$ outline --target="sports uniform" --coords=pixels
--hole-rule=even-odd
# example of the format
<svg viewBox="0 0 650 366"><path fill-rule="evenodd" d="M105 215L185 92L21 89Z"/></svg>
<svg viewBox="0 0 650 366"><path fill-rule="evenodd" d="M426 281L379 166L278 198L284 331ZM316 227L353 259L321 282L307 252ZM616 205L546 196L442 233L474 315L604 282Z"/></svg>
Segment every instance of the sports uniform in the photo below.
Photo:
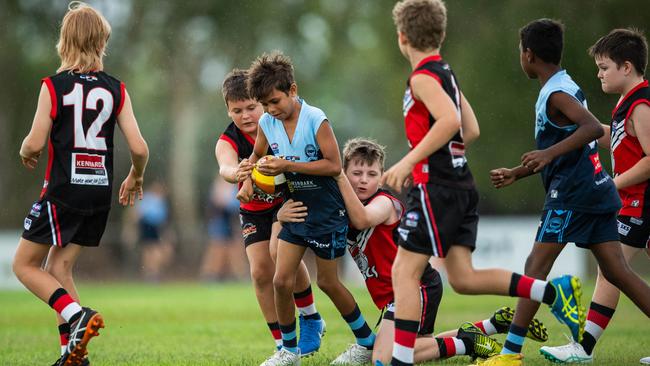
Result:
<svg viewBox="0 0 650 366"><path fill-rule="evenodd" d="M410 251L444 258L451 245L460 245L475 249L478 220L477 206L478 196L472 175L468 166L461 131L458 131L446 144L431 155L416 164L412 172L414 186L408 193L406 201L406 213L399 228L400 239L399 245ZM409 78L403 102L403 109L407 139L411 148L417 146L436 122L422 101L416 99L410 90L410 79L415 75L424 74L432 77L439 83L454 103L460 116L460 90L454 74L448 64L443 61L438 54L423 59L416 67Z"/></svg>
<svg viewBox="0 0 650 366"><path fill-rule="evenodd" d="M272 195L264 192L258 189L254 189L252 200L248 203L240 203L240 222L245 246L255 243L271 239L272 224L277 221L276 214L283 200L283 192L282 188L277 194ZM231 122L223 133L219 139L228 142L233 148L237 154L239 161L249 158L253 151L255 142L253 138L243 132L236 126L234 122ZM272 154L269 148L269 154Z"/></svg>
<svg viewBox="0 0 650 366"><path fill-rule="evenodd" d="M84 246L98 246L105 228L111 204L113 173L113 135L118 116L124 103L125 93L125 84L102 71L82 74L64 71L42 80L48 88L52 105L50 115L53 122L48 141L48 160L43 188L39 200L32 207L24 222L23 238L35 242L63 247L71 242Z"/></svg>
<svg viewBox="0 0 650 366"><path fill-rule="evenodd" d="M572 242L581 247L589 247L587 245L619 240L616 228L616 212L620 207L620 201L611 177L602 169L597 150L597 142L593 141L579 149L569 152L555 159L543 168L541 175L546 194L543 214L536 236L536 242L564 243ZM575 124L560 126L550 120L546 112L548 100L553 93L561 92L568 94L587 107L586 99L579 87L564 70L560 70L550 78L542 88L536 103L536 120L535 137L538 150L543 150L569 137L578 128Z"/></svg>
<svg viewBox="0 0 650 366"><path fill-rule="evenodd" d="M399 220L393 224L382 224L363 230L350 228L347 236L348 250L364 278L368 290L376 306L380 309L384 309L383 318L394 321L394 296L391 269L397 253L396 237ZM424 335L433 333L434 325L438 307L442 296L442 287L439 274L428 264L421 279L422 316L420 324L419 333ZM379 190L363 203L367 205L379 196L384 196L391 199L401 218L404 212L403 204L386 190Z"/></svg>
<svg viewBox="0 0 650 366"><path fill-rule="evenodd" d="M342 197L334 177L312 175L290 172L285 172L287 181L289 196L296 201L301 201L308 209L308 215L303 223L284 223L278 238L293 244L305 246L312 249L317 256L326 259L333 259L341 256L345 253L348 219ZM274 155L294 162L303 163L323 159L316 137L318 129L327 118L323 111L309 105L301 99L301 108L293 138L290 143L282 122L266 113L261 118L259 124L263 131Z"/></svg>
<svg viewBox="0 0 650 366"><path fill-rule="evenodd" d="M650 105L650 88L646 79L627 94L616 107L612 113L611 130L611 147L614 176L624 173L638 163L645 155L637 137L628 134L628 120L635 107L640 104ZM623 188L618 191L623 205L618 214L618 231L620 235L620 241L624 244L639 248L648 248L650 236L650 185L648 180L629 187Z"/></svg>

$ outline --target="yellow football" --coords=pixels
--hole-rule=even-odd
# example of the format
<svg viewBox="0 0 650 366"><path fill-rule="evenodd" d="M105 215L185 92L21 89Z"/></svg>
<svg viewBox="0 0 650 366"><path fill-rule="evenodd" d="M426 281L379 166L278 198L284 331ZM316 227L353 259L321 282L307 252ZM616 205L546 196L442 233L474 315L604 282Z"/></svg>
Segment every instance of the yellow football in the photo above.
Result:
<svg viewBox="0 0 650 366"><path fill-rule="evenodd" d="M286 181L284 174L280 173L279 175L273 176L265 175L261 173L257 170L257 165L263 162L269 160L277 158L272 155L267 155L258 160L256 167L252 169L251 177L255 187L268 194L275 194L277 189L276 187L285 183Z"/></svg>

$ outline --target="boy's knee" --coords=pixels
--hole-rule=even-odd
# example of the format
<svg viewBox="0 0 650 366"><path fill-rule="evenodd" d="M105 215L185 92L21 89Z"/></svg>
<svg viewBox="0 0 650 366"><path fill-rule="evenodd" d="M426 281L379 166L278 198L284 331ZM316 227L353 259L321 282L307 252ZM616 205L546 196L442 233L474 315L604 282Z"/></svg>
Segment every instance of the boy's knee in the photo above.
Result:
<svg viewBox="0 0 650 366"><path fill-rule="evenodd" d="M539 279L545 279L552 268L553 262L549 262L544 259L546 258L541 258L538 256L532 254L528 256L525 265L525 269L524 274L527 276Z"/></svg>
<svg viewBox="0 0 650 366"><path fill-rule="evenodd" d="M449 276L448 280L450 285L454 291L460 294L467 294L471 293L472 289L471 282L468 277L458 276Z"/></svg>
<svg viewBox="0 0 650 366"><path fill-rule="evenodd" d="M251 267L250 274L251 272L251 278L256 287L262 287L266 286L273 285L273 277L274 275L273 270L269 270L268 268L260 267Z"/></svg>
<svg viewBox="0 0 650 366"><path fill-rule="evenodd" d="M276 292L287 293L293 293L293 289L295 284L295 276L285 275L277 272L273 278L273 287Z"/></svg>
<svg viewBox="0 0 650 366"><path fill-rule="evenodd" d="M626 277L627 268L620 268L615 269L601 269L601 273L604 278L610 283L616 287L620 289L620 286L624 280L625 275Z"/></svg>
<svg viewBox="0 0 650 366"><path fill-rule="evenodd" d="M332 278L324 276L318 276L317 280L317 284L320 289L326 293L328 293L332 291L340 285L340 281L336 278Z"/></svg>

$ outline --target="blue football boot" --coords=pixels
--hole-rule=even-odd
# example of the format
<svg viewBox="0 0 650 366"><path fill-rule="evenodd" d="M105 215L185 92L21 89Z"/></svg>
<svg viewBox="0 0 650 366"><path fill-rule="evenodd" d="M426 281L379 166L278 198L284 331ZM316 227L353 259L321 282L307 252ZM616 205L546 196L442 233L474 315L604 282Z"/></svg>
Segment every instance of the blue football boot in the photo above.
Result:
<svg viewBox="0 0 650 366"><path fill-rule="evenodd" d="M560 322L568 326L571 332L573 339L577 342L581 342L584 330L586 319L586 311L581 302L582 293L581 282L577 276L565 275L549 281L553 285L556 291L556 296L555 300L551 306L551 312Z"/></svg>
<svg viewBox="0 0 650 366"><path fill-rule="evenodd" d="M325 321L322 319L307 319L300 315L299 318L299 335L298 347L301 353L301 357L307 357L318 351L321 345L321 339L324 335L325 331Z"/></svg>

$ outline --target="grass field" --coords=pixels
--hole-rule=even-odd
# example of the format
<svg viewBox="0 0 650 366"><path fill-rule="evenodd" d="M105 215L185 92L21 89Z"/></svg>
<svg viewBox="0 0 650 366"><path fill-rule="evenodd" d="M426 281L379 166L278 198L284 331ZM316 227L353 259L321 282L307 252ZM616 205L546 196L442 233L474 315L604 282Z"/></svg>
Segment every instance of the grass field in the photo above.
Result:
<svg viewBox="0 0 650 366"><path fill-rule="evenodd" d="M103 313L107 326L90 346L92 365L257 365L274 351L274 344L259 311L250 285L205 285L179 283L155 286L139 284L86 284L79 287L82 299ZM58 356L58 340L53 313L49 308L24 290L0 291L0 365L50 365ZM650 356L650 322L626 297L621 303L613 321L599 344L594 365L635 365L642 356ZM436 332L457 327L462 321L483 319L501 305L514 305L514 299L488 296L473 297L457 295L447 288L438 316ZM319 309L327 322L328 330L321 349L316 355L303 361L302 365L326 365L354 339L346 325L324 294L316 290L316 299ZM549 326L550 339L547 343L552 345L565 344L565 329L543 307L538 316ZM369 323L373 324L380 314L372 305L364 289L354 289L354 293ZM526 365L551 365L538 354L538 343L527 342L524 349ZM440 363L444 365L468 365L469 357L456 357ZM588 288L586 294L590 298L592 288Z"/></svg>

